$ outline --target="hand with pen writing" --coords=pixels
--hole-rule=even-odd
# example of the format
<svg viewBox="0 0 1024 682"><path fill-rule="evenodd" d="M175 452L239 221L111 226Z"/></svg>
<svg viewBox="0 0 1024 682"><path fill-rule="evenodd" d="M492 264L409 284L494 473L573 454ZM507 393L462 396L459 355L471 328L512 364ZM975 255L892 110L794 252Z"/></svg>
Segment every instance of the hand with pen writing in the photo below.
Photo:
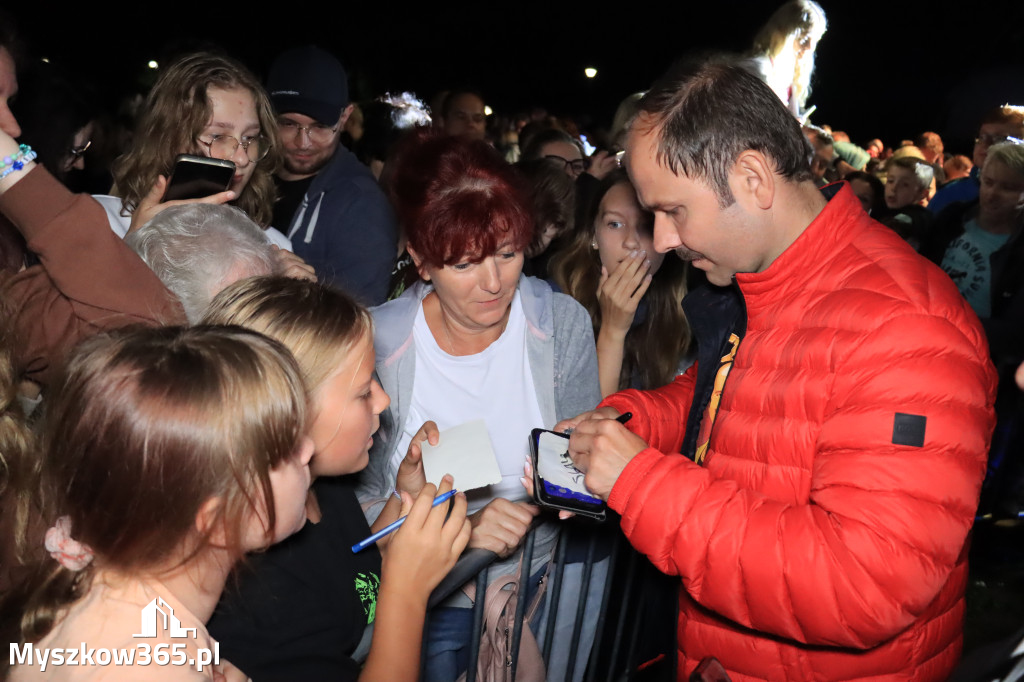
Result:
<svg viewBox="0 0 1024 682"><path fill-rule="evenodd" d="M466 499L464 494L458 493L452 499L450 511L447 503L431 506L436 496L452 490L453 478L445 474L439 487L426 482L415 499L406 491L401 492L402 502L401 515L407 517L402 527L393 533L390 541L382 550L382 586L418 603L424 604L432 591L452 568L469 541L471 529L466 517Z"/></svg>
<svg viewBox="0 0 1024 682"><path fill-rule="evenodd" d="M632 415L628 412L621 415L612 408L606 407L557 424L555 430L572 429L569 444L569 454L575 466L585 474L584 485L594 494L607 502L613 487L624 469L634 457L648 447L646 442L627 428L624 423Z"/></svg>

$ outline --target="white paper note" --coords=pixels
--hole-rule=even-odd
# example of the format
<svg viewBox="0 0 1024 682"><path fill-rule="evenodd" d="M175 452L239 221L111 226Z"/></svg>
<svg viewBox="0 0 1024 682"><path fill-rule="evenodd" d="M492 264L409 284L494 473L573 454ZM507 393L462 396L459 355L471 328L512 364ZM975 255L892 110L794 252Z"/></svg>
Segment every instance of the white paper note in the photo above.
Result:
<svg viewBox="0 0 1024 682"><path fill-rule="evenodd" d="M444 474L449 473L454 477L454 487L458 490L464 492L501 482L502 477L486 425L485 420L474 420L440 432L438 446L433 446L425 441L422 445L423 463L427 482L438 485Z"/></svg>

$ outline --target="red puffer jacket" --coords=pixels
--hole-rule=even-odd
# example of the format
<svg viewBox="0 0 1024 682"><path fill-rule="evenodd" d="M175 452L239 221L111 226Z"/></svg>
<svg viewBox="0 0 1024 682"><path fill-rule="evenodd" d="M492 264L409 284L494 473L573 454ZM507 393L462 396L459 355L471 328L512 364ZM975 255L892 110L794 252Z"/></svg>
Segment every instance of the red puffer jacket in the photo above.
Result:
<svg viewBox="0 0 1024 682"><path fill-rule="evenodd" d="M682 680L704 656L717 656L735 680L943 680L960 655L967 571L965 542L976 509L994 417L995 378L979 323L946 275L865 214L845 185L803 234L764 273L736 275L747 309L747 328L726 383L704 467L679 454L696 379L694 369L664 388L648 392L628 391L609 397L604 404L635 414L628 426L652 445L628 464L612 491L608 504L623 515L623 531L662 571L682 577L678 639ZM897 413L925 417L923 446L901 445L894 424Z"/></svg>

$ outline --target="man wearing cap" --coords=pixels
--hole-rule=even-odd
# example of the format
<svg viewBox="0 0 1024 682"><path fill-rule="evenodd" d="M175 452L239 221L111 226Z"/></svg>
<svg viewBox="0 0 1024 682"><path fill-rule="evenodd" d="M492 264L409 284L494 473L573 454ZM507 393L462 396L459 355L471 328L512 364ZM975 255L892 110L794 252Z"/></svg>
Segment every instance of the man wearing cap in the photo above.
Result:
<svg viewBox="0 0 1024 682"><path fill-rule="evenodd" d="M348 99L347 75L338 59L314 45L287 50L274 61L266 84L277 115L284 165L276 177L279 197L274 213L274 224L282 228L292 241L295 252L315 268L322 281L345 291L369 306L385 302L397 246L397 226L391 206L369 170L339 143L340 133L353 108Z"/></svg>

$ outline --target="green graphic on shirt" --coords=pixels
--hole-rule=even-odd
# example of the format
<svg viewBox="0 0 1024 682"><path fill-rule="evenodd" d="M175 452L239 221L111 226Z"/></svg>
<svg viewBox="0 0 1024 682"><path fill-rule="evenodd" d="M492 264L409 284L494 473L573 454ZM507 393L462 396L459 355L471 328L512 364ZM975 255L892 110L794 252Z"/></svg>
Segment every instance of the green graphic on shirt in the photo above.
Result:
<svg viewBox="0 0 1024 682"><path fill-rule="evenodd" d="M367 624L373 623L375 616L375 608L380 584L379 577L373 573L366 574L362 573L357 573L354 580L356 591L360 599L367 618Z"/></svg>

